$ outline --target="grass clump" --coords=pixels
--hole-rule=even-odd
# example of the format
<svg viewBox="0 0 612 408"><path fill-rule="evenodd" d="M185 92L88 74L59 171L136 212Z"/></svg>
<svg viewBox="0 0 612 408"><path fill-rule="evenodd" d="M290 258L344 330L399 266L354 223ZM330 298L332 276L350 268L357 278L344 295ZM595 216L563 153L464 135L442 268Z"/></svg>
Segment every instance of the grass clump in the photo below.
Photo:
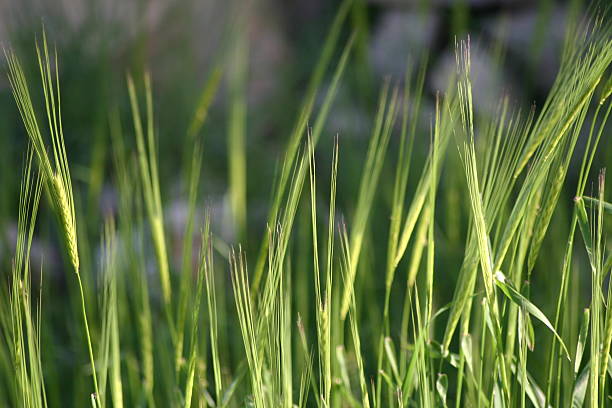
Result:
<svg viewBox="0 0 612 408"><path fill-rule="evenodd" d="M135 80L126 78L135 147L117 110L109 114L109 168L101 172L117 196L115 208L104 216L98 232L81 228L81 197L97 196L83 186L73 187L62 126L57 53L50 55L45 34L38 55L49 138L43 137L21 64L13 51L6 51L11 85L30 145L21 179L15 256L1 297L0 402L7 406L182 407L491 407L609 406L612 365L611 255L606 236L612 205L606 191L605 170L598 168L611 105L612 26L603 18L570 27L559 73L542 108L520 109L504 97L491 117L476 110L470 39L456 43L456 70L446 89L437 93L425 127L419 126L424 113L428 59L406 70L403 84L388 78L381 84L357 176L347 175L344 158L350 148L342 136L326 137L341 86L349 80L353 51L363 32L342 35L353 2L342 3L323 45L280 162L264 228L258 231L248 196L250 172L260 158L247 156L247 32L236 33L236 52L212 69L185 133L185 161L178 170L187 197L184 229L171 233L160 166L167 156L158 147L151 76L144 74L145 117L143 121ZM236 64L229 73L228 191L231 233L223 235L214 208L205 209L200 191L208 152L205 123L225 72L224 63ZM52 294L62 283L41 283L49 268L43 264L37 282L30 266L33 240L44 233L38 210L43 189L56 216L65 252L65 263L76 275L77 292L68 291L69 302L60 302ZM71 304L79 304L86 346L64 316ZM88 243L92 238L100 241L97 253Z"/></svg>
<svg viewBox="0 0 612 408"><path fill-rule="evenodd" d="M53 161L49 158L46 145L39 127L23 70L17 57L10 50L6 54L9 65L9 81L30 141L36 154L38 164L46 187L57 215L67 255L78 282L81 298L81 307L95 391L92 395L92 401L97 407L99 392L91 336L88 323L83 286L79 270L80 263L77 242L77 234L75 210L72 186L64 140L61 116L61 101L58 76L57 51L55 55L55 82L52 75L49 50L47 44L46 36L43 31L43 41L42 52L37 43L36 48L42 83L48 127L51 138Z"/></svg>

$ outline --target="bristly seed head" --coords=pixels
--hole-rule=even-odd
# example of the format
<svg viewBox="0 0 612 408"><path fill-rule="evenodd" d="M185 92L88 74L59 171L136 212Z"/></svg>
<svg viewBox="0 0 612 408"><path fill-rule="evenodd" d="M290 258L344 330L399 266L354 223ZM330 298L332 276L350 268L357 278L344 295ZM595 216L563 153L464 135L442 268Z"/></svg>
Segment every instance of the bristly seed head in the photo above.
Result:
<svg viewBox="0 0 612 408"><path fill-rule="evenodd" d="M76 273L79 273L79 260L77 244L76 229L73 216L73 209L65 188L63 179L60 174L56 172L53 176L51 189L54 203L56 206L60 219L61 227L64 233L64 236L70 259Z"/></svg>

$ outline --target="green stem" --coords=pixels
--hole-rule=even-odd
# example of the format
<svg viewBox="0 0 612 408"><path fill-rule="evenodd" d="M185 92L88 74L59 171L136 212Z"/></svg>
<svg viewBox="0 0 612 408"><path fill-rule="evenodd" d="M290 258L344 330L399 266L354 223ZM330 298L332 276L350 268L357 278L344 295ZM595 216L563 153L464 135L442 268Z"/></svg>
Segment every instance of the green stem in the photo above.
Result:
<svg viewBox="0 0 612 408"><path fill-rule="evenodd" d="M76 274L80 292L81 302L81 306L87 342L90 361L92 368L93 380L94 384L95 396L96 403L99 407L99 402L100 394L98 386L93 350L90 333L88 322L86 309L84 292L82 282L80 275L78 271L76 271Z"/></svg>

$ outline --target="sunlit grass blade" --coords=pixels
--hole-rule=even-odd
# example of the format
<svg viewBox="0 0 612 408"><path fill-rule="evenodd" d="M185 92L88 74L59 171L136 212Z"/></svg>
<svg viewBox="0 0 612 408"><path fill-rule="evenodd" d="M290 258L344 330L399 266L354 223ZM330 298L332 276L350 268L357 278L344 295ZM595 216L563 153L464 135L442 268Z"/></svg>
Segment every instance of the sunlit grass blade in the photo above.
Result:
<svg viewBox="0 0 612 408"><path fill-rule="evenodd" d="M356 310L354 294L351 285L349 295L350 299L349 310L349 323L351 331L354 348L355 357L357 362L359 382L361 390L362 407L366 408L370 408L370 399L365 376L364 365L362 353L360 336L356 318ZM351 270L351 251L348 237L345 227L340 236L342 250L342 259L343 277ZM345 280L345 285L349 284Z"/></svg>
<svg viewBox="0 0 612 408"><path fill-rule="evenodd" d="M587 307L583 313L582 322L577 342L576 351L574 359L574 373L578 374L580 367L584 351L586 347L586 340L588 333L589 326L590 320L590 311Z"/></svg>

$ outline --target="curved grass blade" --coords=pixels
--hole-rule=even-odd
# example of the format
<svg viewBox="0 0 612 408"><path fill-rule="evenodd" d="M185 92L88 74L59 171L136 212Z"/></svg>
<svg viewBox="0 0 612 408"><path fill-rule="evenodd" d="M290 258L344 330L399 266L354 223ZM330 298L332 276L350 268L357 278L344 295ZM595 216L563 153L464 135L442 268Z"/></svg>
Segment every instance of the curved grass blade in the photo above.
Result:
<svg viewBox="0 0 612 408"><path fill-rule="evenodd" d="M599 199L586 196L581 197L589 207L596 207L600 204L600 200ZM612 214L612 204L605 201L601 200L601 204L604 211L609 214Z"/></svg>
<svg viewBox="0 0 612 408"><path fill-rule="evenodd" d="M523 308L533 316L542 322L552 332L559 342L567 358L571 361L569 353L562 339L557 332L552 324L543 312L516 290L501 271L495 273L495 283L507 297L510 300L518 306Z"/></svg>

